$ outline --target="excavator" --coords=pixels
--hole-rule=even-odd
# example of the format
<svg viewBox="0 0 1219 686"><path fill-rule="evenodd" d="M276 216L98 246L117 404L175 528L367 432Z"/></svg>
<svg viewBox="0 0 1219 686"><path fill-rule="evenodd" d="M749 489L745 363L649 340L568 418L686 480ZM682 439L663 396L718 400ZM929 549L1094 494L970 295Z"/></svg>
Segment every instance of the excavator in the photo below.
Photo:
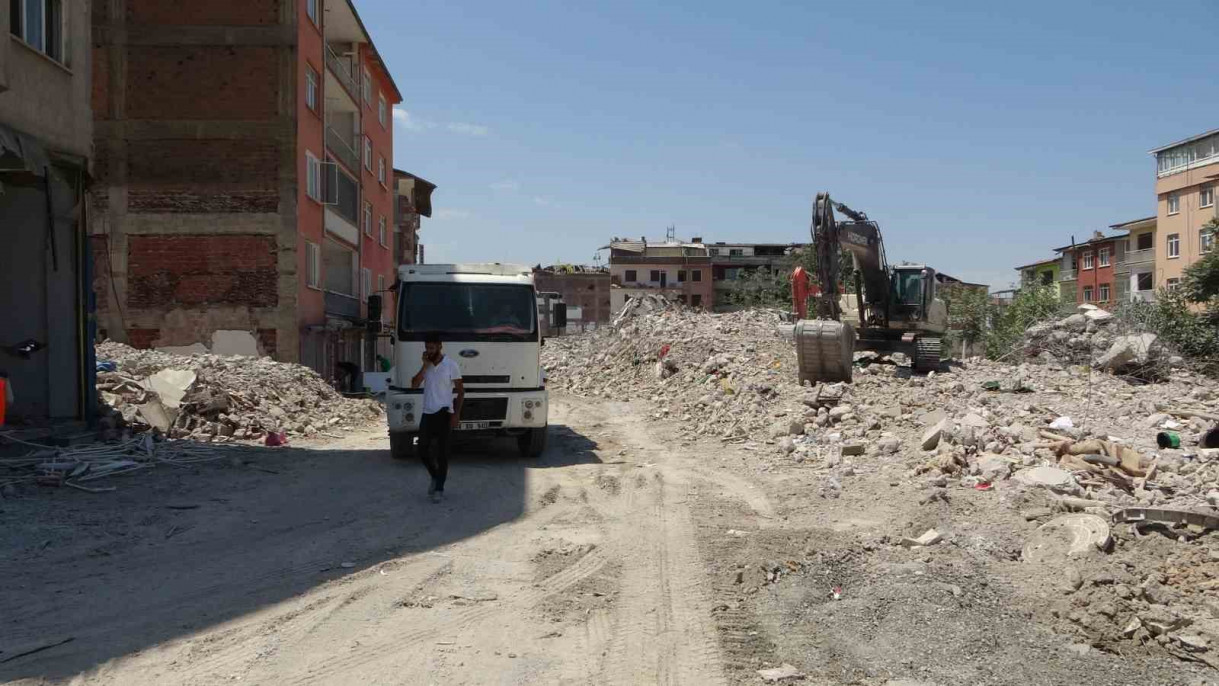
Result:
<svg viewBox="0 0 1219 686"><path fill-rule="evenodd" d="M948 325L946 304L936 296L936 271L926 265L888 265L879 225L862 213L832 200L826 191L816 195L810 230L817 258L817 287L811 288L809 276L799 267L792 277L793 299L799 319L794 327L800 382L851 381L854 348L882 353L904 352L911 360L914 370L922 373L939 367L941 353L941 338ZM844 251L852 257L854 294L839 288L842 271L841 259ZM807 301L810 290L815 294L815 319L807 319ZM835 209L847 219L840 222L835 216Z"/></svg>

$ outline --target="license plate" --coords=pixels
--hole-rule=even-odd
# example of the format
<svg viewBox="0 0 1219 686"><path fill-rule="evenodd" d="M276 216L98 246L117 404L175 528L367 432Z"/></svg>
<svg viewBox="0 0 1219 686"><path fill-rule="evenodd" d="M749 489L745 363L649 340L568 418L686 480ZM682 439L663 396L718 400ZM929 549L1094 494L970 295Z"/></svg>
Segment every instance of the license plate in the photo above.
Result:
<svg viewBox="0 0 1219 686"><path fill-rule="evenodd" d="M485 421L480 422L459 422L459 430L481 430L490 428L490 423Z"/></svg>

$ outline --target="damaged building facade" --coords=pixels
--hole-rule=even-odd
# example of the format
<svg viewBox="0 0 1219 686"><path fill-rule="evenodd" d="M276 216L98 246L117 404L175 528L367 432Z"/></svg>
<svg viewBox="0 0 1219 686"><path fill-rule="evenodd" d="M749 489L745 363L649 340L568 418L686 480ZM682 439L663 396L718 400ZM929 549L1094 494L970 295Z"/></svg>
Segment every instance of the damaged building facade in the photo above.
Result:
<svg viewBox="0 0 1219 686"><path fill-rule="evenodd" d="M354 370L374 368L379 347L388 349L388 341L367 332L367 297L393 283L392 107L402 99L351 0L222 0L184 5L127 0L93 4L93 91L97 181L90 221L100 334L133 346L255 353L306 364L329 379L351 382Z"/></svg>
<svg viewBox="0 0 1219 686"><path fill-rule="evenodd" d="M422 217L432 217L431 197L436 185L411 173L395 168L394 173L394 249L395 261L397 265L422 263L423 250L419 240Z"/></svg>
<svg viewBox="0 0 1219 686"><path fill-rule="evenodd" d="M6 388L7 422L89 419L96 405L95 372L90 328L91 290L89 246L85 239L85 198L93 155L90 98L89 34L90 4L87 0L8 0L6 12L0 13L0 236L5 244L0 254L0 314L0 375Z"/></svg>

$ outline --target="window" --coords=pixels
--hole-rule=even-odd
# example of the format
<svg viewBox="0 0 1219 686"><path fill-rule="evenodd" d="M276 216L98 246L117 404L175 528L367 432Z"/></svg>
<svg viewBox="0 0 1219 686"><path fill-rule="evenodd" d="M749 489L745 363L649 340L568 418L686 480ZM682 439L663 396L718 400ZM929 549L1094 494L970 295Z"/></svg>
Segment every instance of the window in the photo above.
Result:
<svg viewBox="0 0 1219 686"><path fill-rule="evenodd" d="M691 282L701 282L702 278L702 274L701 270L691 270Z"/></svg>
<svg viewBox="0 0 1219 686"><path fill-rule="evenodd" d="M375 292L381 293L385 291L385 275L377 275L377 291Z"/></svg>
<svg viewBox="0 0 1219 686"><path fill-rule="evenodd" d="M1208 187L1200 190L1199 193L1199 207L1202 208L1212 207L1214 204L1214 187Z"/></svg>
<svg viewBox="0 0 1219 686"><path fill-rule="evenodd" d="M650 279L648 279L652 282L659 282L661 279L661 272L658 270L650 270Z"/></svg>
<svg viewBox="0 0 1219 686"><path fill-rule="evenodd" d="M1093 254L1090 250L1082 253L1082 269L1087 270L1093 268Z"/></svg>
<svg viewBox="0 0 1219 686"><path fill-rule="evenodd" d="M1166 281L1166 286L1168 289L1172 289L1176 288L1179 284L1180 280L1179 278L1168 278Z"/></svg>
<svg viewBox="0 0 1219 686"><path fill-rule="evenodd" d="M364 136L364 163L366 168L370 171L372 170L373 149L371 140L368 136Z"/></svg>
<svg viewBox="0 0 1219 686"><path fill-rule="evenodd" d="M1107 247L1103 247L1098 250L1099 267L1105 267L1110 266L1110 248Z"/></svg>
<svg viewBox="0 0 1219 686"><path fill-rule="evenodd" d="M306 242L306 286L310 288L320 288L320 246L311 242Z"/></svg>
<svg viewBox="0 0 1219 686"><path fill-rule="evenodd" d="M1153 248L1153 233L1147 232L1138 235L1136 239L1136 250L1148 250Z"/></svg>
<svg viewBox="0 0 1219 686"><path fill-rule="evenodd" d="M637 282L637 270L626 270L624 276L624 281L627 283L632 283Z"/></svg>
<svg viewBox="0 0 1219 686"><path fill-rule="evenodd" d="M1085 286L1083 290L1083 300L1086 302L1091 302L1093 299L1093 288L1090 286Z"/></svg>
<svg viewBox="0 0 1219 686"><path fill-rule="evenodd" d="M1071 270L1075 270L1078 269L1078 258L1076 253L1072 252L1070 255L1070 260Z"/></svg>
<svg viewBox="0 0 1219 686"><path fill-rule="evenodd" d="M307 15L314 24L318 25L318 8L319 0L306 0L306 9Z"/></svg>
<svg viewBox="0 0 1219 686"><path fill-rule="evenodd" d="M363 205L363 221L365 234L372 237L372 224L373 212L371 203L365 201Z"/></svg>
<svg viewBox="0 0 1219 686"><path fill-rule="evenodd" d="M691 294L691 306L696 307L701 307L702 303L702 298L701 294Z"/></svg>
<svg viewBox="0 0 1219 686"><path fill-rule="evenodd" d="M383 129L387 128L388 124L388 107L386 99L383 94L378 94L378 120Z"/></svg>
<svg viewBox="0 0 1219 686"><path fill-rule="evenodd" d="M364 102L367 104L371 104L372 83L371 73L366 67L363 72L362 94Z"/></svg>
<svg viewBox="0 0 1219 686"><path fill-rule="evenodd" d="M10 32L32 48L61 63L66 65L65 47L64 16L62 6L63 0L12 0L10 7Z"/></svg>
<svg viewBox="0 0 1219 686"><path fill-rule="evenodd" d="M1054 281L1054 275L1052 271L1044 271L1040 273L1040 279L1041 285L1046 286L1051 286Z"/></svg>
<svg viewBox="0 0 1219 686"><path fill-rule="evenodd" d="M381 246L387 246L387 221L385 217L381 216L378 223L378 230L379 242Z"/></svg>
<svg viewBox="0 0 1219 686"><path fill-rule="evenodd" d="M743 249L729 249L729 257L739 257L743 256Z"/></svg>
<svg viewBox="0 0 1219 686"><path fill-rule="evenodd" d="M709 248L707 253L711 256L719 256L720 252L718 248Z"/></svg>
<svg viewBox="0 0 1219 686"><path fill-rule="evenodd" d="M368 268L361 268L361 300L366 302L371 290L371 270Z"/></svg>
<svg viewBox="0 0 1219 686"><path fill-rule="evenodd" d="M306 156L307 168L306 172L307 180L306 192L308 197L312 199L320 202L322 198L322 183L321 164L319 159L310 152L306 151Z"/></svg>
<svg viewBox="0 0 1219 686"><path fill-rule="evenodd" d="M1145 272L1137 274L1137 291L1148 291L1153 290L1154 286L1153 281L1153 274L1150 272Z"/></svg>
<svg viewBox="0 0 1219 686"><path fill-rule="evenodd" d="M319 77L317 72L310 65L306 65L306 78L305 99L306 105L311 111L318 112L318 91Z"/></svg>
<svg viewBox="0 0 1219 686"><path fill-rule="evenodd" d="M383 186L387 184L386 173L386 163L383 156L378 156L378 167L377 172L378 180Z"/></svg>
<svg viewBox="0 0 1219 686"><path fill-rule="evenodd" d="M1167 236L1167 254L1168 258L1178 258L1180 255L1180 245L1179 234L1174 233Z"/></svg>
<svg viewBox="0 0 1219 686"><path fill-rule="evenodd" d="M1108 302L1110 294L1110 284L1101 284L1099 287L1099 302Z"/></svg>
<svg viewBox="0 0 1219 686"><path fill-rule="evenodd" d="M677 273L677 282L681 283L686 281L686 271L680 269Z"/></svg>
<svg viewBox="0 0 1219 686"><path fill-rule="evenodd" d="M1200 253L1204 254L1212 252L1214 248L1215 236L1214 230L1207 228L1199 229L1199 239Z"/></svg>
<svg viewBox="0 0 1219 686"><path fill-rule="evenodd" d="M1178 213L1180 209L1179 196L1177 193L1170 193L1167 197L1167 214L1172 215Z"/></svg>

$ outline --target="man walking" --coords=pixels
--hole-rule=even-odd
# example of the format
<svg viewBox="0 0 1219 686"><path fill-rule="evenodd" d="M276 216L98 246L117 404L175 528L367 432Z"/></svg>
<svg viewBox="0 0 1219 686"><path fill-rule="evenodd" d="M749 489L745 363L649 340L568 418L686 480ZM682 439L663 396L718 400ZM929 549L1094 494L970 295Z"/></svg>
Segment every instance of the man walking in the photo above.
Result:
<svg viewBox="0 0 1219 686"><path fill-rule="evenodd" d="M428 493L433 503L439 503L442 499L448 466L450 431L458 425L464 394L464 386L460 369L456 363L442 353L442 344L438 336L430 335L426 338L421 370L412 378L411 388L423 387L423 403L418 447L420 456L431 477ZM430 447L433 442L437 443L436 458L432 460Z"/></svg>

